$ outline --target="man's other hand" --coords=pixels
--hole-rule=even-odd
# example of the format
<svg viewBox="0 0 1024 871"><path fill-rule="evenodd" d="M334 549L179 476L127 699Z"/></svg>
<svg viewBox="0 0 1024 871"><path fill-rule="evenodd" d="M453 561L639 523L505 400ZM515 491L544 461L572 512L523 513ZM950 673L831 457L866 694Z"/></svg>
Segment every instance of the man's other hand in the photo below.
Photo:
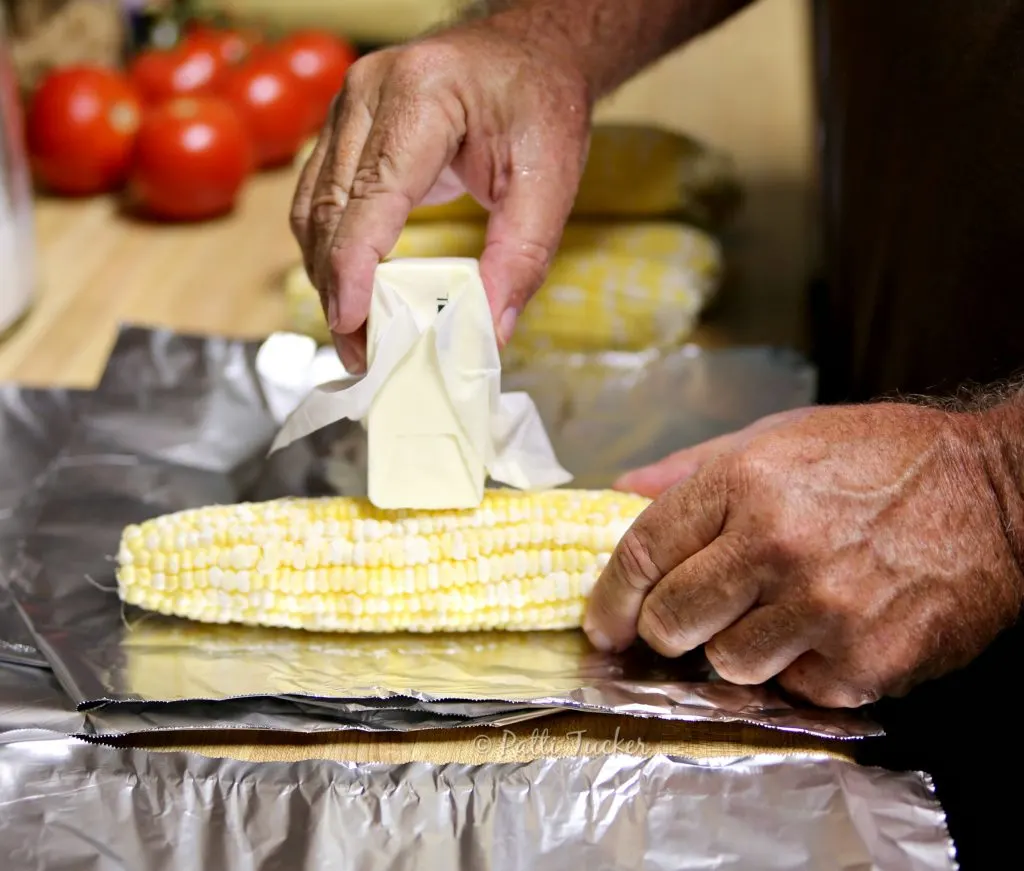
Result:
<svg viewBox="0 0 1024 871"><path fill-rule="evenodd" d="M777 677L784 688L814 703L831 707L855 707L887 695L901 695L917 683L966 665L1019 615L1024 585L1004 504L1007 490L995 482L1006 474L979 417L908 405L882 404L813 410L745 436L713 456L658 497L625 534L593 592L584 627L596 647L623 650L639 636L660 653L673 658L703 645L710 663L725 680L755 685Z"/></svg>

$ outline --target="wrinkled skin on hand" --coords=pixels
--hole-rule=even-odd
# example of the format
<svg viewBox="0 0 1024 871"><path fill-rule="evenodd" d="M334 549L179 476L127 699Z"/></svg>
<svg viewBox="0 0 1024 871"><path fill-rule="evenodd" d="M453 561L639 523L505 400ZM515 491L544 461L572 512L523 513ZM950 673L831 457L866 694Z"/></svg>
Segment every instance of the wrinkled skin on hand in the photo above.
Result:
<svg viewBox="0 0 1024 871"><path fill-rule="evenodd" d="M917 684L966 665L1020 614L1024 584L1013 529L1020 517L1008 518L1004 493L995 482L1005 472L980 416L906 405L880 404L793 411L719 441L717 447L699 446L631 477L650 494L664 489L623 538L592 595L585 626L595 646L622 650L639 636L659 653L673 658L703 645L710 663L725 680L755 685L776 677L785 690L826 707L857 707L886 695L901 696Z"/></svg>
<svg viewBox="0 0 1024 871"><path fill-rule="evenodd" d="M586 84L554 43L519 38L511 31L486 22L466 25L414 43L365 56L353 66L297 186L290 220L311 280L319 292L342 361L352 373L365 370L365 326L375 267L391 251L413 207L451 200L466 191L491 212L480 268L501 343L508 341L519 312L545 278L573 203L586 158L591 111Z"/></svg>

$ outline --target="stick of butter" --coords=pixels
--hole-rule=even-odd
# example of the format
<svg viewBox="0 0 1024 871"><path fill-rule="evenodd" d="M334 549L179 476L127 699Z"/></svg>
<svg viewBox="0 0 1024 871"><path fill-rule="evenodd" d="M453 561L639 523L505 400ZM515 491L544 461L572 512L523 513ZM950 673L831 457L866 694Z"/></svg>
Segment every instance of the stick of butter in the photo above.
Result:
<svg viewBox="0 0 1024 871"><path fill-rule="evenodd" d="M497 357L497 343L477 260L458 258L399 259L378 266L368 320L368 369L374 365L374 353L394 314L391 302L396 296L406 304L421 334L377 391L366 418L368 445L368 499L380 509L453 509L477 507L483 499L489 456L480 448L489 442L493 399L490 379ZM438 352L439 339L447 351L443 366ZM445 321L443 335L436 328Z"/></svg>
<svg viewBox="0 0 1024 871"><path fill-rule="evenodd" d="M269 451L273 453L342 418L361 422L367 431L367 496L381 509L448 510L477 507L482 501L487 478L520 490L548 489L569 483L573 476L560 465L535 404L525 392L501 393L501 361L491 315L476 260L456 258L396 259L376 268L368 322L368 363L365 375L316 384L301 401L296 399ZM294 387L310 377L308 361L270 352L281 350L280 336L264 357L261 376L271 388L284 383L286 390L272 390L279 406L293 401Z"/></svg>

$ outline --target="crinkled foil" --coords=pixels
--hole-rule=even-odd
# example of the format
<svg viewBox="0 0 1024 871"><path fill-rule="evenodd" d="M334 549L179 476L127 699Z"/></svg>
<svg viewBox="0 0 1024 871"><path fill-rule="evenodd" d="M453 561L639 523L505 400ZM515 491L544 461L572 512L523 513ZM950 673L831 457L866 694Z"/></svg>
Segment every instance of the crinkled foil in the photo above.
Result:
<svg viewBox="0 0 1024 871"><path fill-rule="evenodd" d="M260 698L245 700L225 700L214 703L181 703L134 705L112 705L84 712L85 728L79 732L68 732L77 736L107 739L152 732L258 730L314 734L348 731L381 732L413 732L438 729L471 728L501 728L550 715L554 709L539 709L505 705L469 704L366 707L360 703L318 702L314 700Z"/></svg>
<svg viewBox="0 0 1024 871"><path fill-rule="evenodd" d="M0 667L0 743L5 743L5 735L16 732L22 734L33 731L61 732L67 734L83 734L86 729L86 716L77 710L50 671L36 667L2 663Z"/></svg>
<svg viewBox="0 0 1024 871"><path fill-rule="evenodd" d="M343 424L266 459L266 450L277 428L265 405L254 363L257 344L128 328L120 336L98 390L72 396L9 390L3 395L2 429L17 436L4 444L6 466L21 464L23 450L31 455L29 484L13 482L15 522L7 539L4 573L38 649L69 696L84 708L121 703L217 701L247 697L306 697L334 702L395 698L424 702L507 702L529 707L562 707L666 718L737 721L840 738L876 735L881 730L858 714L797 708L767 687L735 687L717 680L701 660L666 661L640 651L617 657L594 653L580 632L435 636L346 636L193 624L122 609L114 590L113 559L124 525L186 507L323 491L340 455L325 463L331 449L362 428ZM605 486L619 471L677 448L743 425L767 413L811 402L814 373L797 357L767 349L700 352L685 347L671 354L555 358L509 374L510 388L527 389L534 396L564 462L585 486ZM358 451L348 457L351 469L360 470Z"/></svg>
<svg viewBox="0 0 1024 871"><path fill-rule="evenodd" d="M562 871L566 868L727 869L762 871L809 867L821 871L947 871L958 868L943 813L925 776L861 768L824 757L755 757L699 762L661 756L645 759L621 756L542 759L526 763L369 765L332 762L258 763L93 746L70 739L25 740L0 746L0 846L6 871L61 867L62 871L102 871L216 868L220 871L300 871L326 868Z"/></svg>
<svg viewBox="0 0 1024 871"><path fill-rule="evenodd" d="M48 668L47 662L32 643L31 636L18 611L13 597L0 580L0 663L10 663Z"/></svg>
<svg viewBox="0 0 1024 871"><path fill-rule="evenodd" d="M554 354L538 358L529 366L512 371L503 377L503 389L527 391L537 405L559 459L575 476L572 486L599 488L610 484L617 474L661 459L679 449L741 428L758 419L775 412L812 404L816 393L816 372L801 357L787 350L758 347L742 347L708 351L689 345L669 354L653 351L640 353Z"/></svg>
<svg viewBox="0 0 1024 871"><path fill-rule="evenodd" d="M767 687L739 687L716 679L701 656L670 662L640 648L618 656L595 652L581 632L338 636L233 627L191 625L154 616L123 637L120 648L123 666L116 674L127 684L103 687L112 699L223 699L222 687L230 687L230 697L293 694L332 699L407 698L427 702L447 699L512 701L531 706L553 706L682 720L745 721L775 728L809 732L833 738L852 738L878 733L874 725L853 713L795 708ZM245 668L239 668L236 657L245 650Z"/></svg>
<svg viewBox="0 0 1024 871"><path fill-rule="evenodd" d="M62 449L70 423L74 418L82 394L72 391L44 391L2 386L0 390L0 445L3 451L3 461L0 465L0 662L46 666L46 661L35 647L31 636L5 583L18 569L28 531L35 525L37 503L32 497L44 486L47 472Z"/></svg>
<svg viewBox="0 0 1024 871"><path fill-rule="evenodd" d="M5 733L23 734L31 730L56 731L83 738L109 739L152 732L208 730L266 730L311 733L347 731L401 732L472 727L503 727L549 715L553 711L505 704L422 703L417 701L362 701L340 702L295 698L228 700L210 704L198 703L128 704L100 707L80 712L48 669L0 662L0 743L5 742Z"/></svg>

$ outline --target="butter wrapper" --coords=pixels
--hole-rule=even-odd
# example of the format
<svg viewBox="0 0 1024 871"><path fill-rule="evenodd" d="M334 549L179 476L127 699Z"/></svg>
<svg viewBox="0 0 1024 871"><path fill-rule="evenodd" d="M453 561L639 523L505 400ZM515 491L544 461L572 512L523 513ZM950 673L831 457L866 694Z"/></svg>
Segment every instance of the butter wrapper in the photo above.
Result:
<svg viewBox="0 0 1024 871"><path fill-rule="evenodd" d="M499 349L477 262L466 258L411 258L380 264L375 275L368 338L368 367L364 377L347 376L310 386L317 351L303 337L277 334L262 348L265 376L272 382L278 413L300 387L309 390L289 412L271 448L271 454L342 419L365 423L369 434L369 497L379 508L468 508L480 503L486 478L525 491L554 488L569 483L573 477L560 465L533 400L524 392L502 393ZM302 343L302 352L288 355L281 350Z"/></svg>

